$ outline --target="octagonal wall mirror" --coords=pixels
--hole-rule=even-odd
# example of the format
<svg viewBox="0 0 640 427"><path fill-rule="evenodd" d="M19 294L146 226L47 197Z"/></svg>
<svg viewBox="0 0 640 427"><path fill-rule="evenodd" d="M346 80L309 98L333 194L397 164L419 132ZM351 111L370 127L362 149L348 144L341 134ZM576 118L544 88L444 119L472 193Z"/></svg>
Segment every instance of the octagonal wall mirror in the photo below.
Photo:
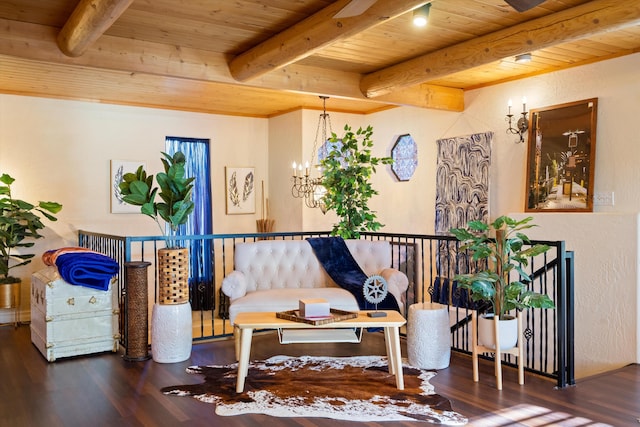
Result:
<svg viewBox="0 0 640 427"><path fill-rule="evenodd" d="M590 99L531 110L527 162L527 181L525 211L530 212L593 212L593 198L596 138L597 98Z"/></svg>
<svg viewBox="0 0 640 427"><path fill-rule="evenodd" d="M417 167L417 145L409 133L398 137L397 138L391 150L391 156L394 161L391 166L391 168L394 174L399 181L409 181L413 175Z"/></svg>

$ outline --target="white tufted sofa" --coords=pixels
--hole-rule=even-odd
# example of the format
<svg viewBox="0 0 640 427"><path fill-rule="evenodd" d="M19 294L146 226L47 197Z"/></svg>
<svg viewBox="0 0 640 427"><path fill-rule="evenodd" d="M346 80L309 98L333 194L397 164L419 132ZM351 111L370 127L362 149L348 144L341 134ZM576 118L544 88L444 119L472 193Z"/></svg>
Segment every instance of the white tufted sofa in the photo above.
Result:
<svg viewBox="0 0 640 427"><path fill-rule="evenodd" d="M264 240L255 242L235 244L234 270L223 279L222 290L230 299L229 316L231 324L239 312L274 312L298 309L300 299L309 298L323 298L328 301L331 308L352 311L360 310L353 295L333 282L317 259L311 246L306 240ZM405 274L390 267L392 258L390 242L384 241L353 240L345 240L347 246L356 261L367 276L380 275L386 279L391 294L396 298L399 307L403 310L405 292L408 286L408 280Z"/></svg>

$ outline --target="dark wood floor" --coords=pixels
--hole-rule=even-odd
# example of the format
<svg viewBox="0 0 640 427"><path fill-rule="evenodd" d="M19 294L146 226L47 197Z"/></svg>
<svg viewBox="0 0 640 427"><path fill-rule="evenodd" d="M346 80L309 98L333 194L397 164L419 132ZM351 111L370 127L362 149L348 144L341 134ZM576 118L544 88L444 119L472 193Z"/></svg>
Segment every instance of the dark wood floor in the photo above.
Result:
<svg viewBox="0 0 640 427"><path fill-rule="evenodd" d="M414 426L426 424L404 422L374 423L338 422L334 420L311 418L273 418L261 415L246 415L234 417L217 417L213 405L202 403L190 398L162 395L159 390L164 386L199 382L199 378L184 371L189 365L229 363L233 361L233 346L230 339L194 345L191 359L181 363L161 364L151 361L127 362L118 354L109 353L47 362L31 343L29 325L22 325L15 329L11 326L0 327L0 425L13 427L30 426L178 426L283 426L287 427L372 426ZM525 386L516 385L517 372L509 368L504 369L504 391L496 391L491 363L482 361L480 383L472 382L471 362L469 356L454 354L449 368L440 371L431 381L438 393L450 399L454 410L468 417L472 426L638 426L640 414L640 366L633 365L605 374L579 381L576 386L559 390L554 388L554 381L527 373ZM251 358L266 358L277 354L300 355L327 355L384 354L384 341L382 333L365 333L362 344L308 345L279 345L275 334L267 333L255 337Z"/></svg>

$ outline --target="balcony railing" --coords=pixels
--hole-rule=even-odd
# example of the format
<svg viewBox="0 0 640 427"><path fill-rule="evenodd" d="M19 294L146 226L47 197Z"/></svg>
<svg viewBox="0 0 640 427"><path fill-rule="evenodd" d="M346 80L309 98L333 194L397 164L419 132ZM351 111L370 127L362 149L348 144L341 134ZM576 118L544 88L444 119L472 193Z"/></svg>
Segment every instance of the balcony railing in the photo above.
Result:
<svg viewBox="0 0 640 427"><path fill-rule="evenodd" d="M524 312L525 369L555 379L559 388L574 384L573 335L573 253L566 251L564 241L532 241L531 244L542 243L551 246L551 250L529 261L528 272L532 277L530 289L550 295L557 305L555 310L530 309ZM409 279L409 287L405 296L405 314L411 304L421 302L438 302L448 305L451 322L451 344L454 351L471 353L470 323L471 311L455 291L452 280L455 274L469 272L474 268L467 253L459 251L459 242L451 236L375 233L365 233L362 238L372 240L388 240L392 244L392 266L405 273ZM201 256L211 263L207 280L195 278L190 285L190 298L193 310L194 342L232 335L232 328L227 319L228 300L220 291L222 279L233 270L235 243L269 239L291 240L330 235L329 232L290 232L284 233L223 234L180 237L186 247L195 242L209 242L197 246L208 251L207 256L192 253L191 256ZM120 263L121 271L117 279L119 302L124 307L127 294L125 279L125 263L131 261L146 261L151 263L148 272L151 303L157 299L156 251L165 246L162 236L118 236L79 231L79 245L99 251L114 258ZM128 321L124 310L120 310L122 345L127 348L126 326ZM505 355L502 363L514 365L516 360L513 356Z"/></svg>

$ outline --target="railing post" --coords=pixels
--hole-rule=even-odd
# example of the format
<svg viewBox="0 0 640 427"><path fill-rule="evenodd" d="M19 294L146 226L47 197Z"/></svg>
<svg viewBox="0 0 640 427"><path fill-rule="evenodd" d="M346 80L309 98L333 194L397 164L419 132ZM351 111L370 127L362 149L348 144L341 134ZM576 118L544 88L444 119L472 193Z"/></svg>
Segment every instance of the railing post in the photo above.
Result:
<svg viewBox="0 0 640 427"><path fill-rule="evenodd" d="M567 385L575 385L575 339L574 328L575 324L574 319L575 314L574 293L574 280L575 260L573 251L568 251L566 254L566 291L567 313L566 335L567 355Z"/></svg>

